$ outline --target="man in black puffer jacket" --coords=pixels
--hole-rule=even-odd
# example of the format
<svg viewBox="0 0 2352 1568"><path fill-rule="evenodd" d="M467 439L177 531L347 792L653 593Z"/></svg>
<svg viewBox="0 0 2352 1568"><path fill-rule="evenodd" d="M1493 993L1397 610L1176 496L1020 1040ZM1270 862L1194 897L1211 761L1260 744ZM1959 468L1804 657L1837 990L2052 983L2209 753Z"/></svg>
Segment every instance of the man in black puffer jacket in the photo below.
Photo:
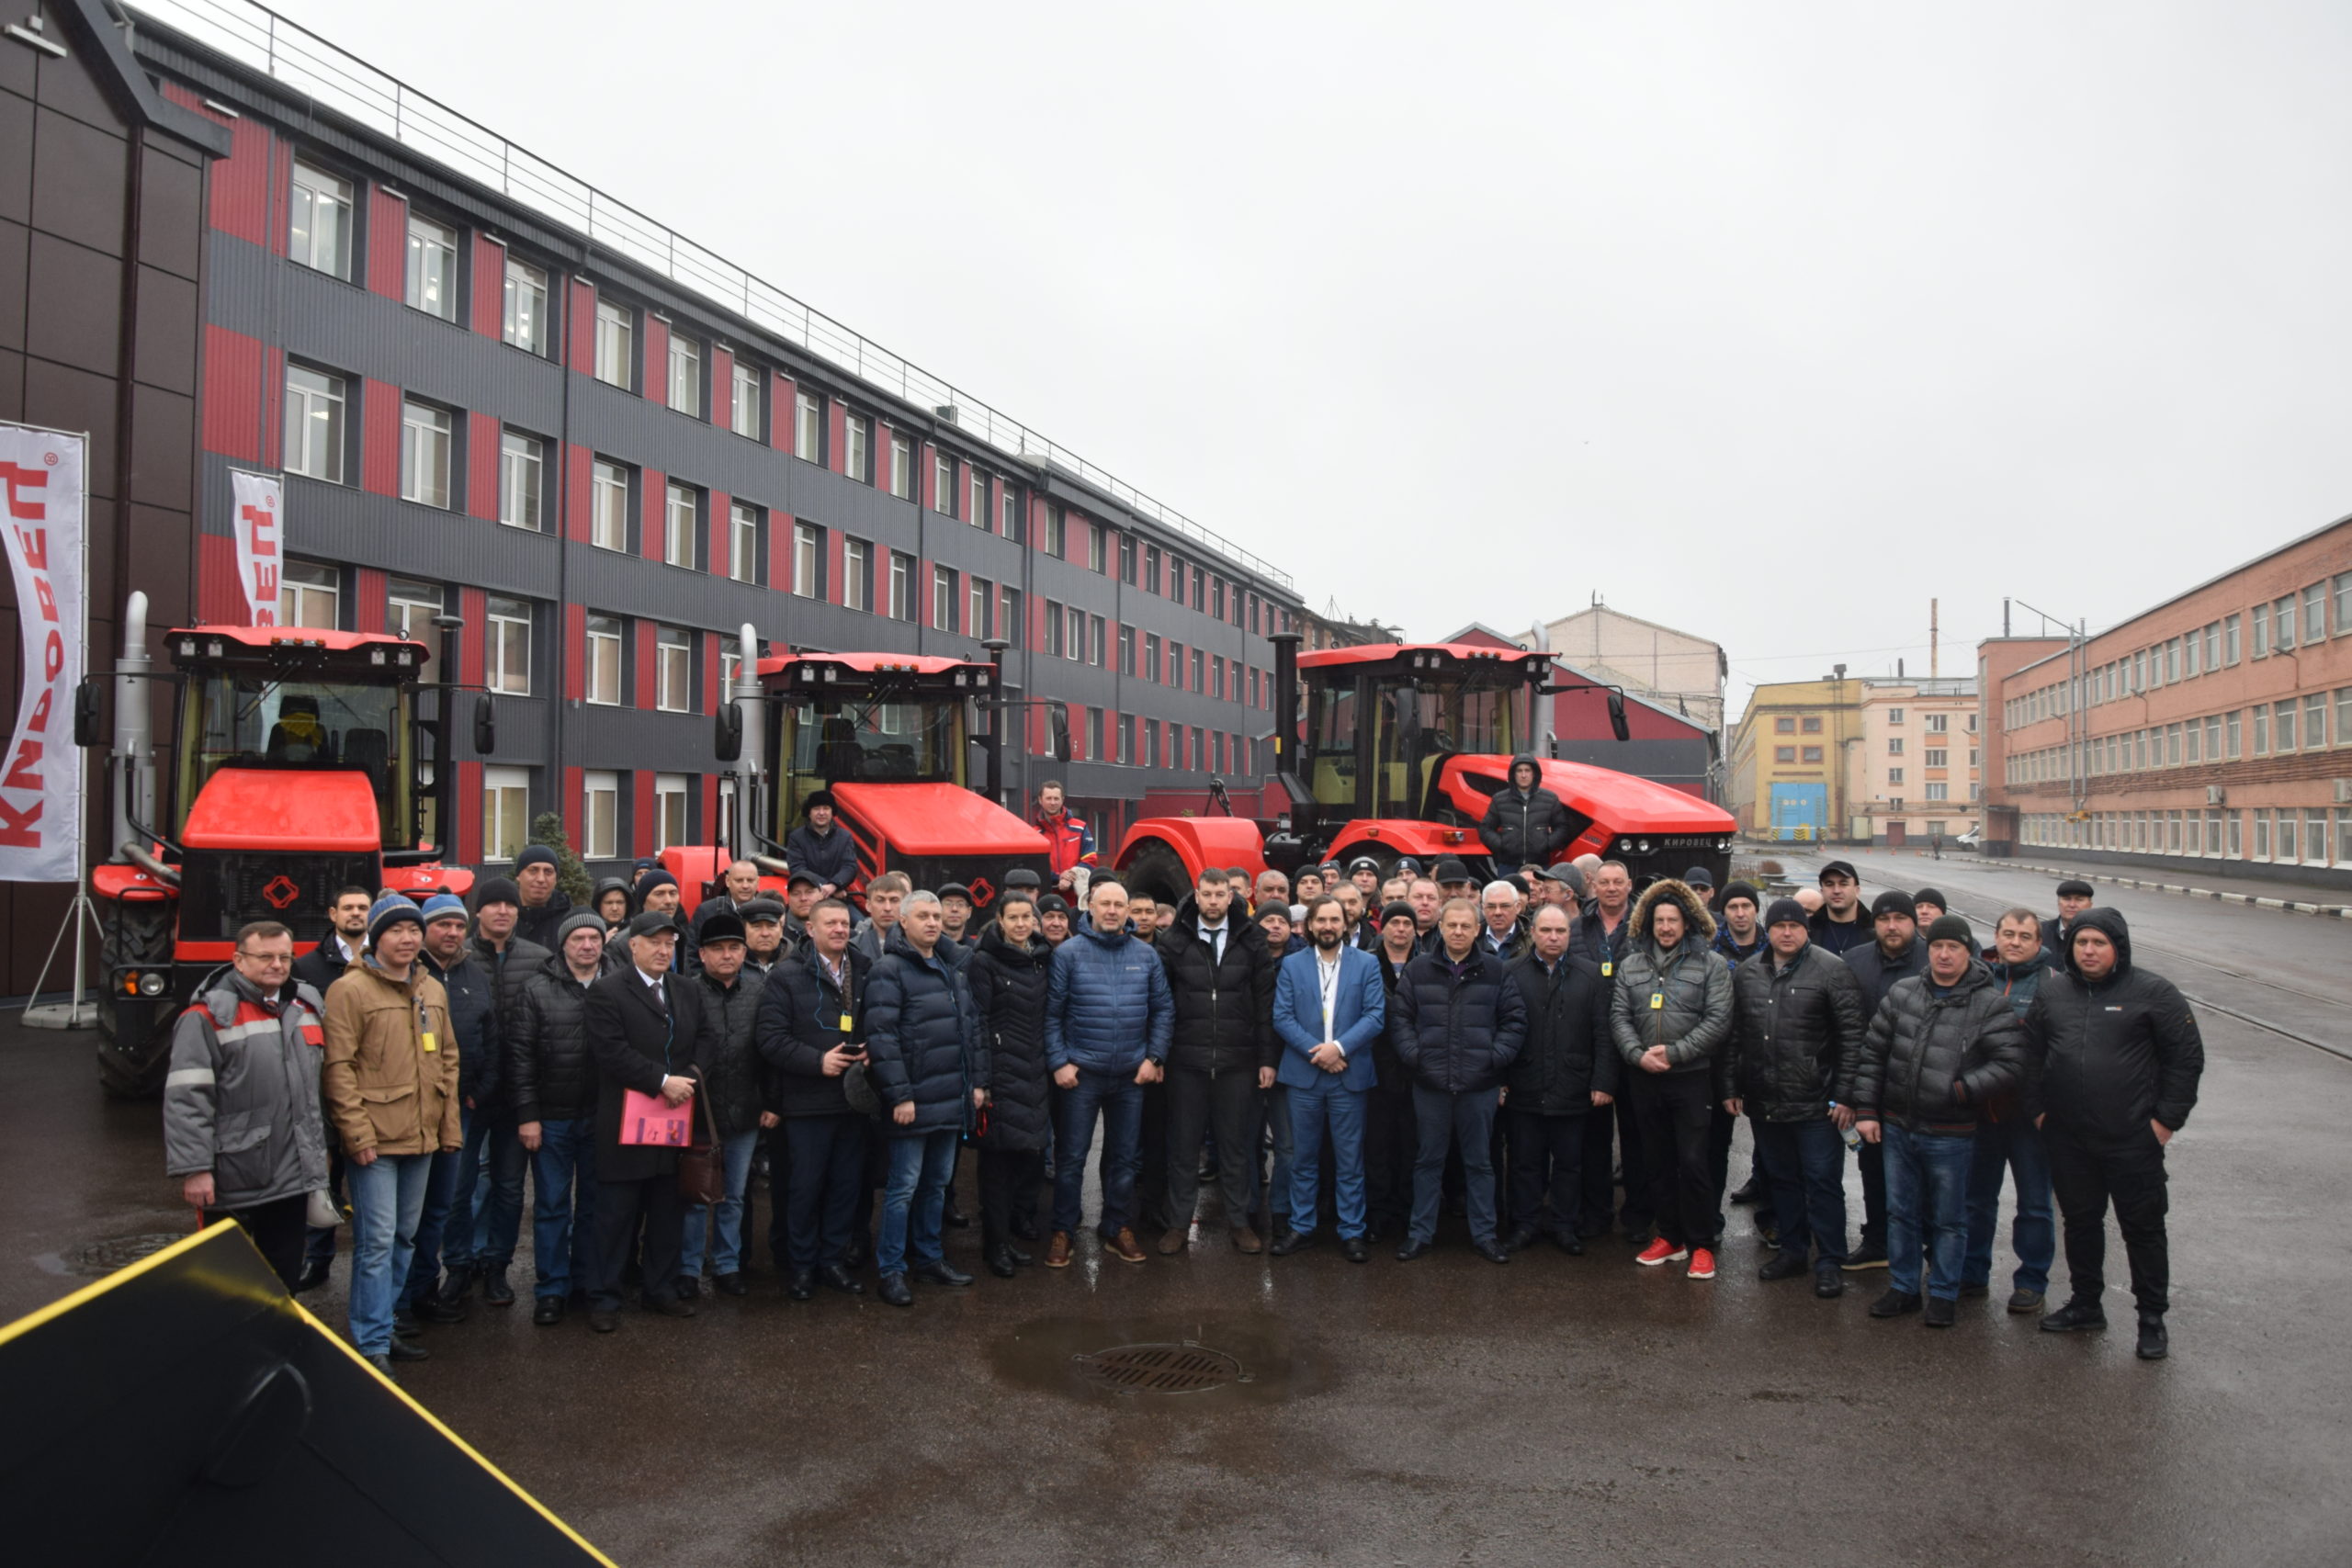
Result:
<svg viewBox="0 0 2352 1568"><path fill-rule="evenodd" d="M1506 1085L1513 1228L1504 1247L1517 1252L1546 1232L1570 1256L1582 1256L1585 1247L1577 1233L1584 1132L1591 1111L1612 1103L1621 1074L1607 1019L1611 987L1601 979L1597 963L1567 954L1573 927L1566 909L1547 904L1535 911L1530 930L1531 949L1510 971L1527 1012L1527 1041L1508 1071ZM1548 1224L1542 1213L1548 1198Z"/></svg>
<svg viewBox="0 0 2352 1568"><path fill-rule="evenodd" d="M533 1159L536 1325L560 1324L572 1291L585 1291L597 1275L595 1128L599 1077L595 1058L587 1038L584 1010L587 988L600 975L606 930L602 917L582 909L567 917L558 931L558 952L526 984L506 1049L507 1079L521 1145Z"/></svg>
<svg viewBox="0 0 2352 1568"><path fill-rule="evenodd" d="M848 1104L843 1086L847 1070L865 1061L861 1010L866 996L871 960L850 945L853 914L847 903L831 898L813 907L806 921L807 940L795 955L776 964L763 984L754 1023L755 1043L766 1069L766 1108L779 1119L771 1142L771 1170L785 1184L771 1221L771 1254L789 1269L788 1293L793 1301L808 1301L819 1282L845 1294L864 1293L844 1262L853 1245L871 1122Z"/></svg>
<svg viewBox="0 0 2352 1568"><path fill-rule="evenodd" d="M2165 1147L2195 1106L2205 1060L2199 1030L2185 998L2164 977L2132 966L2128 924L2113 908L2091 908L2077 916L2067 931L2064 972L2045 978L2023 1021L2028 1059L2027 1111L2044 1134L2053 1187L2064 1219L2071 1292L2067 1305L2041 1319L2043 1329L2061 1331L2103 1326L2105 1213L2111 1199L2126 1247L2140 1325L2137 1354L2151 1360L2167 1355L2168 1266Z"/></svg>
<svg viewBox="0 0 2352 1568"><path fill-rule="evenodd" d="M1173 1029L1168 1063L1167 1189L1170 1225L1159 1240L1159 1252L1168 1256L1185 1249L1197 1197L1199 1158L1204 1132L1214 1133L1225 1218L1233 1245L1243 1253L1258 1252L1262 1243L1249 1224L1262 1089L1270 1087L1281 1053L1271 1018L1278 968L1262 929L1233 909L1234 889L1225 871L1206 867L1157 944L1169 978L1173 1006Z"/></svg>
<svg viewBox="0 0 2352 1568"><path fill-rule="evenodd" d="M1525 864L1547 865L1574 835L1569 817L1558 796L1540 783L1541 769L1532 753L1513 757L1510 770L1510 784L1495 795L1479 828L1479 837L1493 858L1496 875L1504 875Z"/></svg>
<svg viewBox="0 0 2352 1568"><path fill-rule="evenodd" d="M1870 907L1871 941L1846 951L1843 956L1861 984L1863 1021L1868 1026L1897 981L1925 973L1927 964L1926 943L1919 937L1914 901L1907 893L1892 889L1880 895ZM1856 1270L1884 1266L1887 1258L1885 1184L1883 1145L1865 1142L1859 1156L1864 1210L1860 1246L1846 1266ZM1824 923L1818 915L1808 923L1816 946L1823 946Z"/></svg>
<svg viewBox="0 0 2352 1568"><path fill-rule="evenodd" d="M1843 1293L1841 1269L1847 1255L1843 1133L1854 1123L1850 1089L1840 1080L1845 1062L1860 1047L1866 1026L1860 986L1849 964L1811 942L1804 908L1791 897L1771 904L1764 931L1766 951L1738 964L1732 972L1734 1026L1718 1060L1715 1086L1728 1113L1750 1117L1765 1213L1776 1228L1778 1251L1760 1269L1760 1279L1773 1281L1815 1270L1816 1295L1828 1300Z"/></svg>
<svg viewBox="0 0 2352 1568"><path fill-rule="evenodd" d="M1416 1259L1432 1247L1449 1147L1458 1148L1474 1249L1492 1262L1507 1263L1510 1256L1498 1237L1491 1136L1502 1079L1526 1039L1526 1005L1506 965L1476 944L1481 920L1476 906L1465 898L1446 903L1439 917L1440 949L1416 956L1406 965L1387 1007L1387 1033L1412 1080L1419 1134L1410 1230L1397 1255L1400 1261Z"/></svg>
<svg viewBox="0 0 2352 1568"><path fill-rule="evenodd" d="M1044 1021L1053 948L1040 934L1035 899L1028 892L1007 892L963 969L988 1043L989 1107L979 1142L979 1180L984 1259L994 1274L1008 1279L1033 1257L1013 1243L1021 1199L1035 1199L1042 1176L1050 1127L1050 1100L1044 1039Z"/></svg>
<svg viewBox="0 0 2352 1568"><path fill-rule="evenodd" d="M968 1286L973 1279L944 1261L940 1226L957 1141L974 1108L985 1103L990 1065L964 970L941 951L944 919L936 894L920 890L906 895L887 949L869 980L865 1021L876 1096L887 1108L888 1169L880 1229L876 1247L879 1300L895 1307L913 1304L907 1273L945 1286Z"/></svg>
<svg viewBox="0 0 2352 1568"><path fill-rule="evenodd" d="M1928 1249L1927 1325L1949 1327L1954 1321L1966 1250L1966 1187L1980 1109L2019 1084L2024 1075L2024 1034L2013 1010L1985 965L1975 958L1973 931L1965 919L1946 914L1928 928L1927 973L1897 982L1843 1070L1855 1104L1856 1127L1866 1143L1884 1142L1890 1289L1869 1309L1873 1317L1890 1317L1919 1309L1922 1247Z"/></svg>
<svg viewBox="0 0 2352 1568"><path fill-rule="evenodd" d="M753 1154L763 1126L768 1123L753 1025L764 982L747 975L748 932L742 919L729 910L707 914L698 924L698 952L695 982L701 995L702 1037L695 1055L702 1068L704 1099L721 1145L726 1194L714 1213L699 1204L687 1208L681 1258L680 1294L697 1294L707 1234L710 1234L713 1284L719 1292L738 1296L748 1293L741 1270L747 1260L748 1185ZM697 1106L696 1136L707 1133Z"/></svg>

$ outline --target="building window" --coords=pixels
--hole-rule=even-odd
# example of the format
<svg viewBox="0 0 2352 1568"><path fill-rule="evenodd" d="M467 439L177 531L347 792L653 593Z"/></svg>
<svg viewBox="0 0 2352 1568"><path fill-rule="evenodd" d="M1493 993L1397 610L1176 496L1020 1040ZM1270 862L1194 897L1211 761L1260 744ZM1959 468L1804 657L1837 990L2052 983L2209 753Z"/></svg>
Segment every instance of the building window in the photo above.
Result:
<svg viewBox="0 0 2352 1568"><path fill-rule="evenodd" d="M1221 621L1225 620L1226 584L1221 578L1212 578L1211 583L1210 613L1213 618Z"/></svg>
<svg viewBox="0 0 2352 1568"><path fill-rule="evenodd" d="M627 389L633 386L634 313L627 307L602 299L597 303L594 345L594 375L600 381Z"/></svg>
<svg viewBox="0 0 2352 1568"><path fill-rule="evenodd" d="M2269 719L2270 710L2267 705L2257 705L2251 709L2252 722L2251 755L2263 756L2269 752Z"/></svg>
<svg viewBox="0 0 2352 1568"><path fill-rule="evenodd" d="M619 773L591 771L584 774L583 827L582 851L582 857L593 861L617 858L618 834Z"/></svg>
<svg viewBox="0 0 2352 1568"><path fill-rule="evenodd" d="M1924 728L1930 733L1939 734L1949 733L1949 714L1941 712L1932 712L1923 716Z"/></svg>
<svg viewBox="0 0 2352 1568"><path fill-rule="evenodd" d="M654 786L655 830L654 849L657 852L673 846L682 846L688 842L688 817L689 780L683 774L657 774Z"/></svg>
<svg viewBox="0 0 2352 1568"><path fill-rule="evenodd" d="M530 693L532 612L528 602L492 596L486 600L485 682L492 691L502 694L526 695Z"/></svg>
<svg viewBox="0 0 2352 1568"><path fill-rule="evenodd" d="M1001 537L1018 542L1022 537L1019 499L1013 488L1010 483L1003 487L1000 505L1001 519L999 530Z"/></svg>
<svg viewBox="0 0 2352 1568"><path fill-rule="evenodd" d="M760 367L739 361L732 366L730 424L735 434L754 440L763 440L765 434L763 389L765 378Z"/></svg>
<svg viewBox="0 0 2352 1568"><path fill-rule="evenodd" d="M2257 808L2251 813L2253 825L2253 859L2259 861L2270 860L2270 813L2266 809Z"/></svg>
<svg viewBox="0 0 2352 1568"><path fill-rule="evenodd" d="M890 439L889 494L903 500L914 500L914 457L912 442L908 436L894 432Z"/></svg>
<svg viewBox="0 0 2352 1568"><path fill-rule="evenodd" d="M1802 748L1802 760L1807 763L1818 764L1823 761L1824 750L1821 746L1806 746Z"/></svg>
<svg viewBox="0 0 2352 1568"><path fill-rule="evenodd" d="M2297 632L2297 602L2294 595L2290 594L2277 599L2274 608L2274 651L2282 652L2290 651L2298 646Z"/></svg>
<svg viewBox="0 0 2352 1568"><path fill-rule="evenodd" d="M1939 782L1928 782L1925 786L1925 799L1933 802L1942 802L1950 799L1948 783Z"/></svg>
<svg viewBox="0 0 2352 1568"><path fill-rule="evenodd" d="M2312 693L2303 698L2302 739L2304 750L2319 750L2326 747L2327 698L2324 693Z"/></svg>
<svg viewBox="0 0 2352 1568"><path fill-rule="evenodd" d="M2223 618L2223 662L2225 666L2235 666L2240 660L2240 615L2233 615Z"/></svg>
<svg viewBox="0 0 2352 1568"><path fill-rule="evenodd" d="M500 521L506 525L536 530L541 527L544 465L544 444L537 438L511 430L502 432L500 465Z"/></svg>
<svg viewBox="0 0 2352 1568"><path fill-rule="evenodd" d="M958 502L956 480L956 466L953 456L938 451L934 456L934 474L933 495L934 510L949 517L956 517Z"/></svg>
<svg viewBox="0 0 2352 1568"><path fill-rule="evenodd" d="M1887 783L1891 785L1902 785L1905 783L1904 768L1894 767L1887 770ZM1818 750L1816 749L1806 749L1810 751Z"/></svg>
<svg viewBox="0 0 2352 1568"><path fill-rule="evenodd" d="M693 634L682 628L663 626L656 629L656 707L662 712L685 712L693 709L692 675Z"/></svg>
<svg viewBox="0 0 2352 1568"><path fill-rule="evenodd" d="M912 595L913 557L894 550L889 556L888 570L888 617L899 621L912 622L916 616Z"/></svg>
<svg viewBox="0 0 2352 1568"><path fill-rule="evenodd" d="M973 576L967 579L966 635L979 639L986 639L995 636L990 615L994 606L994 586L990 581Z"/></svg>
<svg viewBox="0 0 2352 1568"><path fill-rule="evenodd" d="M1929 749L1924 752L1923 765L1929 768L1940 768L1948 766L1949 750Z"/></svg>
<svg viewBox="0 0 2352 1568"><path fill-rule="evenodd" d="M290 260L345 280L350 280L355 189L351 182L324 173L298 160L292 170L289 242Z"/></svg>
<svg viewBox="0 0 2352 1568"><path fill-rule="evenodd" d="M286 625L323 629L335 629L339 626L340 579L335 568L317 563L288 561L281 581L281 620Z"/></svg>
<svg viewBox="0 0 2352 1568"><path fill-rule="evenodd" d="M510 862L527 841L528 807L528 772L526 768L492 765L483 769L483 859L487 862Z"/></svg>
<svg viewBox="0 0 2352 1568"><path fill-rule="evenodd" d="M1146 634L1144 640L1144 679L1154 685L1161 682L1161 661L1162 645L1161 638L1156 634Z"/></svg>
<svg viewBox="0 0 2352 1568"><path fill-rule="evenodd" d="M825 421L823 401L820 397L807 391L796 393L796 456L808 462L821 464L824 460Z"/></svg>
<svg viewBox="0 0 2352 1568"><path fill-rule="evenodd" d="M593 615L586 616L585 701L595 705L619 705L622 699L623 635L622 623L618 617Z"/></svg>
<svg viewBox="0 0 2352 1568"><path fill-rule="evenodd" d="M1131 766L1135 761L1134 740L1135 722L1133 716L1122 714L1115 716L1114 724L1116 749L1115 762Z"/></svg>
<svg viewBox="0 0 2352 1568"><path fill-rule="evenodd" d="M388 579L386 630L423 645L426 651L418 678L426 682L436 681L441 637L431 623L442 611L446 601L442 588L437 584L397 577Z"/></svg>
<svg viewBox="0 0 2352 1568"><path fill-rule="evenodd" d="M1091 760L1102 761L1106 760L1106 728L1104 709L1091 706L1088 710L1088 755Z"/></svg>
<svg viewBox="0 0 2352 1568"><path fill-rule="evenodd" d="M871 608L870 549L865 541L845 537L842 547L843 570L842 603L846 608L864 611Z"/></svg>
<svg viewBox="0 0 2352 1568"><path fill-rule="evenodd" d="M1132 586L1136 582L1137 564L1136 542L1133 534L1122 531L1119 536L1118 547L1119 575L1121 581Z"/></svg>
<svg viewBox="0 0 2352 1568"><path fill-rule="evenodd" d="M1817 716L1805 716L1801 722L1801 732L1807 734L1817 734L1823 732L1823 719ZM1901 710L1893 710L1894 722L1901 722Z"/></svg>
<svg viewBox="0 0 2352 1568"><path fill-rule="evenodd" d="M342 378L288 362L285 407L284 463L287 471L338 484L344 482L345 384Z"/></svg>
<svg viewBox="0 0 2352 1568"><path fill-rule="evenodd" d="M1905 751L1905 742L1903 737L1889 737L1888 743L1888 754L1893 755L1903 755Z"/></svg>
<svg viewBox="0 0 2352 1568"><path fill-rule="evenodd" d="M747 583L758 583L763 552L760 547L761 527L758 509L750 503L739 501L731 503L729 532L729 575L735 581Z"/></svg>
<svg viewBox="0 0 2352 1568"><path fill-rule="evenodd" d="M932 618L934 629L950 632L957 631L957 594L956 574L953 569L934 564L933 572Z"/></svg>
<svg viewBox="0 0 2352 1568"><path fill-rule="evenodd" d="M700 344L693 339L673 333L669 339L668 366L668 405L673 411L698 418L701 414L701 394L702 351Z"/></svg>
<svg viewBox="0 0 2352 1568"><path fill-rule="evenodd" d="M1775 718L1775 733L1792 734L1796 732L1796 719L1791 716L1785 716Z"/></svg>
<svg viewBox="0 0 2352 1568"><path fill-rule="evenodd" d="M1044 553L1057 558L1063 558L1065 551L1067 518L1060 507L1047 506L1045 514L1045 527L1042 547Z"/></svg>
<svg viewBox="0 0 2352 1568"><path fill-rule="evenodd" d="M690 570L697 565L697 525L698 496L695 488L670 480L666 486L664 518L664 559L667 564Z"/></svg>
<svg viewBox="0 0 2352 1568"><path fill-rule="evenodd" d="M1191 689L1196 693L1204 692L1205 657L1203 649L1196 646L1191 651Z"/></svg>
<svg viewBox="0 0 2352 1568"><path fill-rule="evenodd" d="M1010 586L1000 590L998 627L1000 635L1015 649L1023 646L1023 628L1021 615L1021 592Z"/></svg>
<svg viewBox="0 0 2352 1568"><path fill-rule="evenodd" d="M1156 595L1160 594L1161 572L1161 553L1157 547L1146 546L1144 553L1143 580L1142 586L1145 592Z"/></svg>
<svg viewBox="0 0 2352 1568"><path fill-rule="evenodd" d="M412 211L408 222L405 301L409 306L447 321L457 319L457 230Z"/></svg>
<svg viewBox="0 0 2352 1568"><path fill-rule="evenodd" d="M985 529L989 526L988 479L986 476L975 468L969 475L969 490L968 507L964 519L974 526Z"/></svg>
<svg viewBox="0 0 2352 1568"><path fill-rule="evenodd" d="M2251 613L2251 657L2258 660L2267 657L2269 650L2270 619L2271 614L2270 605L2266 604L2254 607Z"/></svg>
<svg viewBox="0 0 2352 1568"><path fill-rule="evenodd" d="M2297 750L2296 735L2297 704L2291 700L2276 704L2273 719L2273 732L2274 751L2282 754Z"/></svg>
<svg viewBox="0 0 2352 1568"><path fill-rule="evenodd" d="M870 443L871 434L870 423L865 415L850 414L844 420L845 442L844 470L847 476L863 483L872 483Z"/></svg>
<svg viewBox="0 0 2352 1568"><path fill-rule="evenodd" d="M630 484L628 470L619 465L598 458L593 465L592 490L592 544L598 547L626 552L628 547Z"/></svg>
<svg viewBox="0 0 2352 1568"><path fill-rule="evenodd" d="M2333 594L2334 600L2333 625L2334 634L2339 637L2352 635L2352 571L2336 575L2333 580ZM2348 858L2339 855L2339 862Z"/></svg>
<svg viewBox="0 0 2352 1568"><path fill-rule="evenodd" d="M504 343L542 357L547 352L549 299L548 276L544 270L509 258L504 274L502 334Z"/></svg>
<svg viewBox="0 0 2352 1568"><path fill-rule="evenodd" d="M1050 656L1066 657L1066 625L1063 615L1063 607L1059 603L1048 600L1045 607L1045 614L1047 645L1046 650Z"/></svg>
<svg viewBox="0 0 2352 1568"><path fill-rule="evenodd" d="M1090 615L1089 619L1088 661L1098 668L1106 663L1106 643L1107 628L1105 619L1099 615Z"/></svg>
<svg viewBox="0 0 2352 1568"><path fill-rule="evenodd" d="M792 592L799 597L823 598L823 543L820 527L806 522L795 525L795 550Z"/></svg>
<svg viewBox="0 0 2352 1568"><path fill-rule="evenodd" d="M441 509L448 508L453 443L451 416L447 411L409 400L403 404L401 474L401 499Z"/></svg>
<svg viewBox="0 0 2352 1568"><path fill-rule="evenodd" d="M1122 625L1118 638L1119 655L1118 671L1122 675L1131 677L1136 675L1136 635L1134 626Z"/></svg>
<svg viewBox="0 0 2352 1568"><path fill-rule="evenodd" d="M1108 569L1106 531L1100 524L1087 524L1087 563L1090 569L1099 573L1106 573Z"/></svg>

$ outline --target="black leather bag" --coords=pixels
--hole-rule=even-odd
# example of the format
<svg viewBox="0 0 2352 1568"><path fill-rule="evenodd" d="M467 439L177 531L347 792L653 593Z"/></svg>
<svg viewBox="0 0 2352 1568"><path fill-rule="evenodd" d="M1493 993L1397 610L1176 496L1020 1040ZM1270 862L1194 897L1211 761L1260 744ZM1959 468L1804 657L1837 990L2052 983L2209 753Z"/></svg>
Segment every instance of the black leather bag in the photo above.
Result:
<svg viewBox="0 0 2352 1568"><path fill-rule="evenodd" d="M714 1114L709 1108L707 1086L698 1085L694 1100L709 1140L680 1152L676 1179L681 1197L688 1203L708 1206L722 1202L727 1196L723 1145L717 1133Z"/></svg>

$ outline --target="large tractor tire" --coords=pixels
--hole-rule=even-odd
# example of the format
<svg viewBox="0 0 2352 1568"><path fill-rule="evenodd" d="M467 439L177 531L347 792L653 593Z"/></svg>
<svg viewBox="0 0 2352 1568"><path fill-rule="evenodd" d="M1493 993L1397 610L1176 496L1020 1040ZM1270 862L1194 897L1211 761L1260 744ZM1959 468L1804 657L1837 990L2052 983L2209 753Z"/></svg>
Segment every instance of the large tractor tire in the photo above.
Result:
<svg viewBox="0 0 2352 1568"><path fill-rule="evenodd" d="M100 902L100 907L101 941L98 964L101 990L96 1005L99 1037L96 1049L99 1080L106 1094L118 1099L148 1099L160 1094L169 1066L169 1027L154 1029L146 1040L121 1039L116 1000L106 988L118 967L171 968L176 905L168 901ZM154 1009L135 1005L132 1015L143 1019L153 1017Z"/></svg>
<svg viewBox="0 0 2352 1568"><path fill-rule="evenodd" d="M1143 892L1171 907L1192 890L1192 881L1176 852L1162 841L1151 840L1144 844L1118 875L1131 892Z"/></svg>

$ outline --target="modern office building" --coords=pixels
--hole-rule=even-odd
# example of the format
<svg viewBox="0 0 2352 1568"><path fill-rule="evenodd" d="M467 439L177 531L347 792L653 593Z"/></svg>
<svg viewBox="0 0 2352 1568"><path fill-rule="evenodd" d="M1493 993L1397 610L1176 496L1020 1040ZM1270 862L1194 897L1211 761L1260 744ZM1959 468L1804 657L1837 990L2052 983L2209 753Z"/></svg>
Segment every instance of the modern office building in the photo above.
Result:
<svg viewBox="0 0 2352 1568"><path fill-rule="evenodd" d="M1006 755L1011 806L1058 775L1109 843L1147 788L1261 771L1271 718L1271 634L1291 626L1302 602L1282 570L620 202L245 0L164 1L119 19L96 0L60 0L46 27L0 37L0 416L95 433L93 667L107 668L115 609L134 588L153 597L155 625L247 619L232 526L232 470L283 476L286 619L306 625L408 631L439 652L434 615L463 617L458 677L497 694L496 755L459 748L458 860L494 865L514 853L535 813L556 808L599 870L713 832L721 791L708 719L745 622L767 643L981 657L984 638L1009 638L1008 678L1025 695L1069 704L1072 754L1053 758L1042 711ZM0 629L16 655L13 591Z"/></svg>
<svg viewBox="0 0 2352 1568"><path fill-rule="evenodd" d="M2039 849L2076 858L2188 869L2195 862L2242 875L2352 886L2352 518L2347 516L2196 586L2095 637L1987 643L1979 649L1985 726L2000 733L1986 786L1988 852L2026 855Z"/></svg>

